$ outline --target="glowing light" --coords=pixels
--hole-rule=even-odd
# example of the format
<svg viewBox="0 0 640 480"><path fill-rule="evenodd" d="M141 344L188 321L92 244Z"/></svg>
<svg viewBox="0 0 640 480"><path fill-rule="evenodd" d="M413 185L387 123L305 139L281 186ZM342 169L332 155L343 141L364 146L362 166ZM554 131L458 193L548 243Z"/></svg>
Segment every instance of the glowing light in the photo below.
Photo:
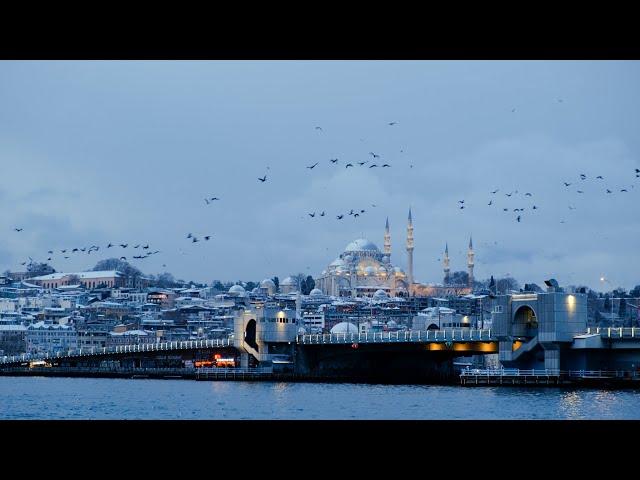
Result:
<svg viewBox="0 0 640 480"><path fill-rule="evenodd" d="M566 301L568 310L572 313L575 311L576 301L576 299L574 295L568 295Z"/></svg>

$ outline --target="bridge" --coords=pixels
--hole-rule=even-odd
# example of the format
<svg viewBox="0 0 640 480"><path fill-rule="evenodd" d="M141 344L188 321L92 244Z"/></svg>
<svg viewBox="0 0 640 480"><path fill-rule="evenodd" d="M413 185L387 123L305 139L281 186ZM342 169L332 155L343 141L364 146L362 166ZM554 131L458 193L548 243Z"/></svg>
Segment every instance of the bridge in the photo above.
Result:
<svg viewBox="0 0 640 480"><path fill-rule="evenodd" d="M298 344L308 345L317 344L322 344L401 343L463 342L476 341L490 342L498 340L491 336L491 329L452 328L440 330L381 332L363 333L357 333L311 334L298 335L296 340Z"/></svg>

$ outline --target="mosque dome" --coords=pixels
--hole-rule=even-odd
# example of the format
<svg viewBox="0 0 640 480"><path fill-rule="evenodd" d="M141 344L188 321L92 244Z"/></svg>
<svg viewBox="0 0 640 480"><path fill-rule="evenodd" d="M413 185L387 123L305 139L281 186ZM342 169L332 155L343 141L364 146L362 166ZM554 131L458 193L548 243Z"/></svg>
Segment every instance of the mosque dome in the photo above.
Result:
<svg viewBox="0 0 640 480"><path fill-rule="evenodd" d="M246 292L244 288L240 285L233 285L233 286L229 288L228 293L235 296L241 296L245 294Z"/></svg>
<svg viewBox="0 0 640 480"><path fill-rule="evenodd" d="M295 282L291 276L289 276L280 282L281 287L282 286L294 286L296 282Z"/></svg>
<svg viewBox="0 0 640 480"><path fill-rule="evenodd" d="M260 283L260 287L267 288L271 288L275 289L275 284L272 280L267 278L267 279L262 280Z"/></svg>
<svg viewBox="0 0 640 480"><path fill-rule="evenodd" d="M337 258L332 262L331 262L329 266L331 267L335 267L342 266L346 263L341 258Z"/></svg>
<svg viewBox="0 0 640 480"><path fill-rule="evenodd" d="M373 275L376 273L376 269L372 266L369 266L364 269L365 274L369 275Z"/></svg>
<svg viewBox="0 0 640 480"><path fill-rule="evenodd" d="M344 261L344 263L348 264L352 262L353 260L353 256L351 255L344 255L343 259Z"/></svg>
<svg viewBox="0 0 640 480"><path fill-rule="evenodd" d="M315 288L311 290L309 294L311 296L319 296L323 295L323 293L320 289L316 288Z"/></svg>
<svg viewBox="0 0 640 480"><path fill-rule="evenodd" d="M352 333L357 334L358 332L357 326L349 322L340 322L332 328L331 327L330 333L334 334L337 333L343 334L344 333Z"/></svg>
<svg viewBox="0 0 640 480"><path fill-rule="evenodd" d="M382 289L378 289L374 294L374 298L386 298L388 297L387 293L383 290Z"/></svg>
<svg viewBox="0 0 640 480"><path fill-rule="evenodd" d="M351 252L372 251L379 252L378 247L372 242L366 239L356 239L347 245L344 252Z"/></svg>
<svg viewBox="0 0 640 480"><path fill-rule="evenodd" d="M382 265L378 267L378 273L382 274L386 274L387 273L387 269Z"/></svg>

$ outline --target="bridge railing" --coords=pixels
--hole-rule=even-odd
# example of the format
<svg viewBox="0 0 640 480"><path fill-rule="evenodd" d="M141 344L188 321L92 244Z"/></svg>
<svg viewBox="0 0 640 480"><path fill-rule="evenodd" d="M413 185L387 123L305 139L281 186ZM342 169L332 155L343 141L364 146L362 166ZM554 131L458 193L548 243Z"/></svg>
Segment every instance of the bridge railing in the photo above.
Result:
<svg viewBox="0 0 640 480"><path fill-rule="evenodd" d="M620 339L627 338L631 339L634 338L640 338L640 328L632 327L588 327L587 332L589 334L598 334L604 338L616 338Z"/></svg>
<svg viewBox="0 0 640 480"><path fill-rule="evenodd" d="M45 360L53 360L58 359L113 354L134 353L175 350L186 350L204 348L224 347L233 346L232 340L228 338L223 339L213 339L193 340L166 342L133 344L127 345L119 345L107 347L95 347L72 349L64 351L36 353L26 353L17 355L5 356L0 357L0 364Z"/></svg>
<svg viewBox="0 0 640 480"><path fill-rule="evenodd" d="M491 341L495 339L491 336L491 329L485 329L453 328L455 329L405 331L385 332L347 333L313 334L302 334L297 336L297 342L304 344L328 344L335 343L339 344L354 343L409 343L442 342L483 341Z"/></svg>
<svg viewBox="0 0 640 480"><path fill-rule="evenodd" d="M465 368L460 372L460 376L467 377L475 377L479 376L494 377L506 377L504 376L527 377L562 376L576 378L625 378L629 377L636 378L640 378L640 372L619 370L570 370L548 369L520 369L510 368L488 369L481 369Z"/></svg>

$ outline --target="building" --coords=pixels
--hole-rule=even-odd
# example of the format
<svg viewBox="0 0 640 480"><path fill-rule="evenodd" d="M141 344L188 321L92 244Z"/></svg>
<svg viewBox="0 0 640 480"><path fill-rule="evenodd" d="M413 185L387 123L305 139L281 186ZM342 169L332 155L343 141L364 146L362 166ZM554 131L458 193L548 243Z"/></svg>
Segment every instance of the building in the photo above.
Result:
<svg viewBox="0 0 640 480"><path fill-rule="evenodd" d="M109 288L124 286L124 276L121 272L114 270L108 271L96 271L67 273L61 272L30 278L29 282L45 288L51 289L69 285L80 285L86 288L108 287Z"/></svg>
<svg viewBox="0 0 640 480"><path fill-rule="evenodd" d="M26 343L26 337L27 327L17 324L0 324L0 355L13 355L27 352L26 351L27 346Z"/></svg>
<svg viewBox="0 0 640 480"><path fill-rule="evenodd" d="M68 325L50 324L41 321L28 326L26 335L27 343L27 351L30 353L47 353L65 352L69 350L75 350L77 347L77 333L74 327Z"/></svg>

